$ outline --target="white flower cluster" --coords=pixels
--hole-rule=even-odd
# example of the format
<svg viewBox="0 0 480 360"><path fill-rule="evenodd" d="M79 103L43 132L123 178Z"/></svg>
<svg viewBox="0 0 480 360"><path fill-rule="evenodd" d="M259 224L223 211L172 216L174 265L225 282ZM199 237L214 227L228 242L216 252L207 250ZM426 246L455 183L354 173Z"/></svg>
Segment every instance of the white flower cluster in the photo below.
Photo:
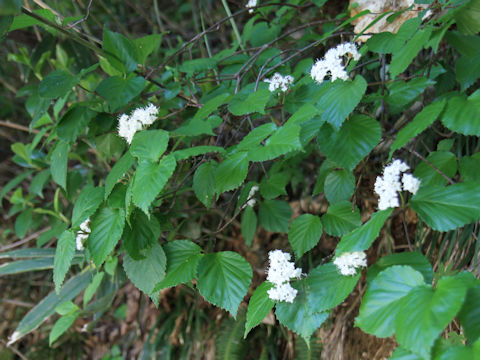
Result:
<svg viewBox="0 0 480 360"><path fill-rule="evenodd" d="M270 268L267 271L267 281L273 283L274 287L268 291L269 298L278 301L284 301L292 303L297 294L298 291L291 286L289 282L291 278L299 278L302 274L302 268L295 268L294 263L290 261L291 255L280 250L269 251Z"/></svg>
<svg viewBox="0 0 480 360"><path fill-rule="evenodd" d="M246 206L254 207L256 203L256 200L253 198L255 194L259 189L259 187L255 185L250 189L250 192L249 192L246 204Z"/></svg>
<svg viewBox="0 0 480 360"><path fill-rule="evenodd" d="M118 134L126 140L128 144L131 144L133 137L137 131L142 130L144 126L146 127L151 125L156 119L159 110L154 104L149 104L147 107L135 109L130 116L123 113L118 119Z"/></svg>
<svg viewBox="0 0 480 360"><path fill-rule="evenodd" d="M282 92L286 92L287 91L289 86L293 83L294 79L291 75L282 76L280 73L275 73L272 77L271 79L266 79L263 81L269 83L269 90L270 92L274 92L278 89L280 88Z"/></svg>
<svg viewBox="0 0 480 360"><path fill-rule="evenodd" d="M84 243L87 238L88 238L91 231L90 226L90 220L88 217L85 221L80 224L80 229L81 230L76 233L76 249L79 251L84 250Z"/></svg>
<svg viewBox="0 0 480 360"><path fill-rule="evenodd" d="M359 251L355 252L347 252L342 254L334 260L333 264L334 263L342 275L347 276L354 276L357 272L357 268L363 267L367 267L366 253Z"/></svg>
<svg viewBox="0 0 480 360"><path fill-rule="evenodd" d="M258 6L257 5L257 0L249 0L245 6L245 7L249 9L249 13L253 13L254 9L251 8Z"/></svg>
<svg viewBox="0 0 480 360"><path fill-rule="evenodd" d="M379 195L379 199L378 206L380 210L384 210L388 208L400 206L398 195L398 192L403 190L411 192L412 194L416 194L422 182L411 174L405 173L400 182L400 175L410 169L409 166L400 160L396 159L384 169L383 176L378 176L375 183L374 189L375 193Z"/></svg>
<svg viewBox="0 0 480 360"><path fill-rule="evenodd" d="M329 73L331 76L331 81L334 82L338 78L344 81L348 80L349 78L343 63L343 56L347 55L351 57L355 60L359 60L361 56L355 44L347 42L340 44L335 48L332 48L327 51L324 58L316 61L311 70L311 78L320 84Z"/></svg>

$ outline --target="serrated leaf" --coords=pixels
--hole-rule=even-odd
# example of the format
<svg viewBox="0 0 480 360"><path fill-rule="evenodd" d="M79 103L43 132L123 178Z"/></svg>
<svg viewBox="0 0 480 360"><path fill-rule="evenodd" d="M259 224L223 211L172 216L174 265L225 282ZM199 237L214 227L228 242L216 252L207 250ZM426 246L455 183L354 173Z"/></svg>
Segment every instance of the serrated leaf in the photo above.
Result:
<svg viewBox="0 0 480 360"><path fill-rule="evenodd" d="M50 163L51 172L53 180L64 189L66 189L67 170L68 160L68 154L71 148L69 144L61 140L58 140L54 149L51 156Z"/></svg>
<svg viewBox="0 0 480 360"><path fill-rule="evenodd" d="M342 81L338 80L333 83L329 83L323 86L318 92L321 92L320 101L318 101L317 106L320 112L320 118L330 124L338 131L347 117L351 113L361 100L367 88L367 82L362 76L357 75L353 81Z"/></svg>
<svg viewBox="0 0 480 360"><path fill-rule="evenodd" d="M478 191L480 184L474 183L457 183L447 187L431 186L421 188L414 197L410 199L409 203L413 210L431 227L435 230L442 231L449 231L480 219L480 192Z"/></svg>
<svg viewBox="0 0 480 360"><path fill-rule="evenodd" d="M427 158L428 163L424 162L419 163L414 172L415 177L421 180L421 187L427 187L433 185L445 185L448 181L430 166L432 165L448 177L452 178L456 174L458 166L457 165L457 157L452 153L448 151L436 151L430 153Z"/></svg>
<svg viewBox="0 0 480 360"><path fill-rule="evenodd" d="M301 127L297 125L289 125L278 128L270 138L265 141L265 146L256 146L249 150L248 157L250 161L265 161L273 159L293 151L301 149L300 136Z"/></svg>
<svg viewBox="0 0 480 360"><path fill-rule="evenodd" d="M130 222L125 227L123 235L123 246L132 259L137 260L143 259L141 252L156 243L161 233L161 228L157 219L152 215L149 219L146 214L140 211L134 211L130 218Z"/></svg>
<svg viewBox="0 0 480 360"><path fill-rule="evenodd" d="M103 201L104 197L104 187L98 187L86 186L81 192L74 205L72 216L72 227L77 227L84 221L89 217L94 214L97 209Z"/></svg>
<svg viewBox="0 0 480 360"><path fill-rule="evenodd" d="M379 123L374 119L364 115L354 115L344 123L339 131L335 132L333 128L325 123L320 130L317 141L321 151L332 161L341 167L349 171L353 170L356 166L381 140L381 129Z"/></svg>
<svg viewBox="0 0 480 360"><path fill-rule="evenodd" d="M254 209L250 206L245 206L247 207L243 210L241 222L241 233L245 240L245 244L250 247L252 243L257 227L257 218Z"/></svg>
<svg viewBox="0 0 480 360"><path fill-rule="evenodd" d="M287 202L278 200L267 200L259 204L259 224L264 228L269 231L274 232L282 232L286 233L288 231L288 227L292 213L291 207Z"/></svg>
<svg viewBox="0 0 480 360"><path fill-rule="evenodd" d="M469 289L467 293L465 301L458 315L458 318L466 335L470 344L476 341L480 338L480 308L478 305L480 302L480 284L477 285Z"/></svg>
<svg viewBox="0 0 480 360"><path fill-rule="evenodd" d="M166 288L174 286L191 281L196 276L198 264L203 256L201 253L202 249L196 244L189 240L176 240L165 243L163 246L167 260L167 269L165 278L159 282L157 281L153 292Z"/></svg>
<svg viewBox="0 0 480 360"><path fill-rule="evenodd" d="M343 253L348 252L363 251L368 249L373 242L378 236L385 222L394 209L388 209L376 212L371 216L370 220L365 223L351 232L343 236L337 247L335 254L337 257Z"/></svg>
<svg viewBox="0 0 480 360"><path fill-rule="evenodd" d="M138 63L145 64L147 57L161 45L162 39L164 33L159 34L153 34L145 36L140 38L134 39L134 45L136 46Z"/></svg>
<svg viewBox="0 0 480 360"><path fill-rule="evenodd" d="M270 135L274 131L278 128L274 123L267 123L259 126L254 129L247 134L240 142L237 146L237 150L249 150L253 147L258 145Z"/></svg>
<svg viewBox="0 0 480 360"><path fill-rule="evenodd" d="M125 223L125 213L123 209L116 209L104 205L91 220L91 231L87 243L88 249L95 264L99 266L102 264L110 252L114 249L121 237Z"/></svg>
<svg viewBox="0 0 480 360"><path fill-rule="evenodd" d="M305 280L295 283L298 293L293 303L284 302L280 302L276 304L275 314L279 322L302 337L308 345L311 336L314 331L319 328L328 317L328 312L316 312L310 307L307 296Z"/></svg>
<svg viewBox="0 0 480 360"><path fill-rule="evenodd" d="M137 67L138 61L136 48L130 40L121 34L110 31L104 26L102 47L109 62L112 65L118 70L124 73L128 73L134 71Z"/></svg>
<svg viewBox="0 0 480 360"><path fill-rule="evenodd" d="M95 116L97 113L91 110L84 106L74 106L67 111L62 117L59 122L57 126L57 133L59 138L67 142L72 143L76 140L78 135L83 132L84 132L86 127L89 123Z"/></svg>
<svg viewBox="0 0 480 360"><path fill-rule="evenodd" d="M133 203L141 209L147 214L149 206L164 187L172 175L176 167L176 162L174 156L170 154L170 155L163 157L159 164L148 161L141 161L135 173L135 177L133 182L132 195Z"/></svg>
<svg viewBox="0 0 480 360"><path fill-rule="evenodd" d="M130 168L133 164L135 162L135 158L131 155L130 151L127 151L115 164L110 171L107 176L105 182L105 200L107 199L114 187L117 183Z"/></svg>
<svg viewBox="0 0 480 360"><path fill-rule="evenodd" d="M344 201L348 201L352 196L355 189L355 178L351 172L341 169L343 170L335 170L331 172L327 176L325 180L324 189L325 195L328 201L332 204Z"/></svg>
<svg viewBox="0 0 480 360"><path fill-rule="evenodd" d="M93 278L89 285L87 287L84 292L83 299L83 303L84 307L90 302L101 283L104 277L105 273L105 272L101 271L103 272L98 272Z"/></svg>
<svg viewBox="0 0 480 360"><path fill-rule="evenodd" d="M144 258L140 260L134 260L127 253L124 257L123 267L128 277L137 288L149 296L153 295L155 286L158 282L164 279L166 266L166 257L163 248L158 243L154 243L151 247L140 251Z"/></svg>
<svg viewBox="0 0 480 360"><path fill-rule="evenodd" d="M167 148L169 139L169 135L166 131L159 129L155 130L147 130L141 131L136 133L133 138L130 147L130 153L139 159L139 161L146 160L156 162L165 151Z"/></svg>
<svg viewBox="0 0 480 360"><path fill-rule="evenodd" d="M233 155L228 158L218 165L215 172L215 189L217 194L219 195L224 192L232 190L240 186L244 181L247 175L249 162L247 156L248 152L241 152Z"/></svg>
<svg viewBox="0 0 480 360"><path fill-rule="evenodd" d="M441 119L442 123L451 130L464 135L471 135L480 136L480 90L477 90L467 98L462 95L455 96L450 98L447 103L446 108Z"/></svg>
<svg viewBox="0 0 480 360"><path fill-rule="evenodd" d="M71 231L64 231L58 240L54 259L53 278L55 286L55 291L59 294L62 285L66 274L70 268L75 252L76 243L75 238L75 234Z"/></svg>
<svg viewBox="0 0 480 360"><path fill-rule="evenodd" d="M421 273L425 280L425 283L431 284L433 279L433 273L432 266L428 260L424 255L419 252L403 252L401 253L396 253L385 256L381 258L374 264L368 269L367 278L368 283L374 278L382 271L392 266L397 265L402 265L409 266L415 270Z"/></svg>
<svg viewBox="0 0 480 360"><path fill-rule="evenodd" d="M238 253L227 251L211 254L206 254L200 261L198 265L197 286L201 294L207 301L228 311L229 311L235 319L239 305L246 294L250 285L252 277L252 270L250 264Z"/></svg>
<svg viewBox="0 0 480 360"><path fill-rule="evenodd" d="M274 286L270 283L264 280L255 290L250 299L248 307L245 328L244 337L245 339L251 329L257 326L268 314L272 309L275 304L275 302L269 298L268 291Z"/></svg>
<svg viewBox="0 0 480 360"><path fill-rule="evenodd" d="M107 101L113 111L127 104L142 92L146 85L146 82L144 78L139 76L135 77L131 77L124 79L118 76L113 76L103 80L95 90Z"/></svg>
<svg viewBox="0 0 480 360"><path fill-rule="evenodd" d="M402 72L408 67L419 52L426 44L431 34L432 28L426 28L417 31L409 41L397 51L392 55L392 62L391 60L389 71L392 77L393 78Z"/></svg>
<svg viewBox="0 0 480 360"><path fill-rule="evenodd" d="M195 147L178 150L173 152L173 154L177 162L183 160L187 159L190 157L194 157L199 155L203 155L207 153L224 153L225 151L222 147L216 146L197 146Z"/></svg>
<svg viewBox="0 0 480 360"><path fill-rule="evenodd" d="M438 101L428 105L424 108L423 108L421 112L416 115L412 121L399 131L391 148L389 156L389 160L391 158L394 151L401 148L406 145L409 141L422 132L436 120L442 111L446 103L445 99L441 101Z"/></svg>
<svg viewBox="0 0 480 360"><path fill-rule="evenodd" d="M290 180L290 175L286 172L279 172L281 173L276 173L262 179L260 186L260 192L262 196L266 199L273 199L281 195L287 195L286 186Z"/></svg>
<svg viewBox="0 0 480 360"><path fill-rule="evenodd" d="M192 74L196 73L215 68L216 64L216 60L212 58L200 58L198 59L188 60L182 63L179 68L180 71L190 74Z"/></svg>
<svg viewBox="0 0 480 360"><path fill-rule="evenodd" d="M198 200L208 208L210 208L210 205L215 194L215 176L217 165L217 163L213 161L209 161L200 165L195 172L193 179L193 186L194 192Z"/></svg>
<svg viewBox="0 0 480 360"><path fill-rule="evenodd" d="M424 279L421 273L408 266L403 266L395 265L388 268L377 275L368 285L360 307L359 314L355 321L356 326L360 327L363 331L381 338L391 336L395 331L395 323L396 317L400 309L399 305L402 298L409 294L412 289L416 287L424 284Z"/></svg>
<svg viewBox="0 0 480 360"><path fill-rule="evenodd" d="M272 93L266 89L260 89L254 92L252 87L247 87L233 96L228 105L228 108L233 115L240 116L245 115L256 112L263 114L265 113L265 107Z"/></svg>
<svg viewBox="0 0 480 360"><path fill-rule="evenodd" d="M435 292L431 286L425 285L418 286L410 291L409 294L402 299L396 318L395 326L397 342L405 348L414 352L426 358L430 358L431 348L435 340L453 319L461 308L467 292L468 283L461 278L465 275L461 273L454 277L444 277L439 280Z"/></svg>
<svg viewBox="0 0 480 360"><path fill-rule="evenodd" d="M79 315L79 311L74 313L70 314L60 317L54 325L52 329L50 330L49 339L49 344L50 346L73 324Z"/></svg>
<svg viewBox="0 0 480 360"><path fill-rule="evenodd" d="M332 309L344 301L354 288L361 276L360 270L355 276L347 276L341 275L336 266L332 263L328 263L317 267L315 269L311 270L306 280L308 287L307 297L310 309L314 312L321 312Z"/></svg>
<svg viewBox="0 0 480 360"><path fill-rule="evenodd" d="M226 103L227 103L230 98L230 94L228 93L223 93L221 94L216 96L205 103L196 113L193 119L194 120L203 120L207 118L212 112L216 110L222 105Z"/></svg>
<svg viewBox="0 0 480 360"><path fill-rule="evenodd" d="M330 205L327 210L327 213L322 216L321 220L325 230L329 235L336 236L341 236L353 230L361 225L361 218L359 210L355 205L352 212L352 204L347 201L343 201Z"/></svg>
<svg viewBox="0 0 480 360"><path fill-rule="evenodd" d="M319 217L311 214L304 214L292 220L288 233L288 239L295 253L296 258L298 259L305 253L317 245L318 241L319 241L323 231L322 224Z"/></svg>
<svg viewBox="0 0 480 360"><path fill-rule="evenodd" d="M57 98L63 96L69 91L78 83L79 79L73 76L64 70L54 70L42 79L38 86L38 91L40 96L44 98L51 99Z"/></svg>
<svg viewBox="0 0 480 360"><path fill-rule="evenodd" d="M476 35L480 30L480 2L473 0L475 1L469 1L457 11L453 15L459 30L464 34L469 35Z"/></svg>
<svg viewBox="0 0 480 360"><path fill-rule="evenodd" d="M435 84L435 81L432 80L425 77L418 77L408 81L397 81L387 85L387 88L390 94L384 99L387 103L390 114L397 114L402 112L412 102L429 86Z"/></svg>

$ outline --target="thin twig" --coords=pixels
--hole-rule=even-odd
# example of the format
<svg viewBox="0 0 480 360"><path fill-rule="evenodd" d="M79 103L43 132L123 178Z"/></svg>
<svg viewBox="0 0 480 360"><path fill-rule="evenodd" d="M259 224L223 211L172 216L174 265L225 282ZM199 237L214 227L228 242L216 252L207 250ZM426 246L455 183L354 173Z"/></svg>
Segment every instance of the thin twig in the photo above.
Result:
<svg viewBox="0 0 480 360"><path fill-rule="evenodd" d="M423 161L428 165L435 171L439 174L451 184L455 184L455 181L453 180L444 173L416 151L412 149L408 148L406 148L407 150L408 151Z"/></svg>
<svg viewBox="0 0 480 360"><path fill-rule="evenodd" d="M67 29L70 29L79 24L82 22L86 21L88 19L90 12L91 5L93 0L89 0L86 11L86 15L81 19L74 22L67 27Z"/></svg>
<svg viewBox="0 0 480 360"><path fill-rule="evenodd" d="M21 240L11 244L5 246L1 248L0 247L0 252L1 252L17 247L37 238L42 234L47 231L51 229L51 227L49 226L32 234Z"/></svg>

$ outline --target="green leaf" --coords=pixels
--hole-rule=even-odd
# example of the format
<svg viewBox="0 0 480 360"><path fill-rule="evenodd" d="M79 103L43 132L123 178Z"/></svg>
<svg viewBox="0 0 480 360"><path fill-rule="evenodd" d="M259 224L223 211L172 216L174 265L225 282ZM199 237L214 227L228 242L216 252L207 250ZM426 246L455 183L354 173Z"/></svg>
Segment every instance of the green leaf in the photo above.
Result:
<svg viewBox="0 0 480 360"><path fill-rule="evenodd" d="M64 284L59 295L54 291L42 300L24 316L14 332L9 339L9 345L17 341L24 336L34 330L44 321L54 314L56 307L61 303L74 299L90 282L92 274L90 270L86 270L72 278Z"/></svg>
<svg viewBox="0 0 480 360"><path fill-rule="evenodd" d="M360 270L355 276L345 276L341 274L333 263L329 263L317 267L310 272L306 280L308 287L308 291L307 296L310 309L315 312L322 312L333 308L342 303L353 290L361 276Z"/></svg>
<svg viewBox="0 0 480 360"><path fill-rule="evenodd" d="M347 234L343 236L341 240L337 246L336 253L335 253L337 257L343 253L348 252L363 251L369 248L372 243L378 236L385 222L394 209L386 209L386 210L375 212L371 217L369 221Z"/></svg>
<svg viewBox="0 0 480 360"><path fill-rule="evenodd" d="M249 162L247 158L247 152L242 152L234 154L225 160L216 168L215 175L215 189L217 194L219 195L224 192L232 190L240 186L244 181L247 175Z"/></svg>
<svg viewBox="0 0 480 360"><path fill-rule="evenodd" d="M266 199L273 199L281 195L287 195L286 186L290 180L290 174L284 172L276 173L262 179L260 186L260 192L262 196Z"/></svg>
<svg viewBox="0 0 480 360"><path fill-rule="evenodd" d="M193 179L193 186L194 192L197 198L205 207L210 208L210 205L215 194L215 176L217 165L217 163L213 161L209 161L200 165L195 172Z"/></svg>
<svg viewBox="0 0 480 360"><path fill-rule="evenodd" d="M82 191L74 205L72 216L72 227L77 227L84 221L89 217L94 214L97 209L103 201L104 193L104 187L93 187L87 185Z"/></svg>
<svg viewBox="0 0 480 360"><path fill-rule="evenodd" d="M464 156L460 159L459 164L459 170L461 177L464 182L480 182L480 173L476 170L480 168L480 154L478 152L471 156Z"/></svg>
<svg viewBox="0 0 480 360"><path fill-rule="evenodd" d="M338 202L329 206L326 213L321 218L325 230L329 235L336 236L341 236L353 230L361 225L361 218L359 210L355 205L352 211L352 204L347 201L341 201L343 202Z"/></svg>
<svg viewBox="0 0 480 360"><path fill-rule="evenodd" d="M302 337L308 345L312 333L322 325L328 317L328 312L323 312L319 313L314 311L309 304L306 291L305 279L295 284L298 289L298 294L292 303L284 302L280 302L276 304L275 314L279 322Z"/></svg>
<svg viewBox="0 0 480 360"><path fill-rule="evenodd" d="M329 124L324 124L320 130L317 141L321 151L332 161L346 170L352 171L356 166L381 140L381 129L379 123L374 119L364 115L354 115L344 123L339 131L335 132Z"/></svg>
<svg viewBox="0 0 480 360"><path fill-rule="evenodd" d="M245 240L245 244L250 247L252 243L257 227L257 218L254 209L250 206L245 206L247 207L243 210L241 222L241 233Z"/></svg>
<svg viewBox="0 0 480 360"><path fill-rule="evenodd" d="M459 30L464 34L469 35L476 35L480 30L480 3L475 0L469 1L457 11L453 15Z"/></svg>
<svg viewBox="0 0 480 360"><path fill-rule="evenodd" d="M71 75L65 70L54 70L42 79L38 86L38 91L40 96L44 98L51 99L57 98L63 96L72 89L72 87L76 86L79 80L78 78Z"/></svg>
<svg viewBox="0 0 480 360"><path fill-rule="evenodd" d="M336 81L333 83L327 83L320 88L319 92L321 93L320 100L317 104L317 106L320 111L320 118L330 124L335 129L338 131L342 125L344 121L348 116L360 102L367 88L367 82L362 76L357 75L353 81Z"/></svg>
<svg viewBox="0 0 480 360"><path fill-rule="evenodd" d="M274 123L267 123L259 126L254 129L247 134L241 141L237 146L237 150L249 150L253 147L258 145L270 135L274 131L278 128Z"/></svg>
<svg viewBox="0 0 480 360"><path fill-rule="evenodd" d="M409 41L397 51L392 55L392 62L391 60L389 71L393 79L394 78L408 67L419 52L426 44L430 37L431 32L433 28L426 28L417 31Z"/></svg>
<svg viewBox="0 0 480 360"><path fill-rule="evenodd" d="M426 358L430 358L431 348L435 340L456 315L460 309L464 301L467 290L467 282L462 279L465 275L461 273L454 277L444 277L439 280L435 292L431 286L426 285L422 285L412 289L406 297L402 299L396 318L395 328L397 342L405 348L414 352Z"/></svg>
<svg viewBox="0 0 480 360"><path fill-rule="evenodd" d="M435 230L442 231L447 231L455 229L469 223L476 221L480 218L480 192L478 191L480 184L474 183L458 183L446 187L432 186L426 187L422 187L417 193L409 202L412 208L427 224Z"/></svg>
<svg viewBox="0 0 480 360"><path fill-rule="evenodd" d="M130 153L139 159L139 161L145 160L149 160L155 163L165 151L168 146L169 136L168 132L158 129L160 130L146 130L138 132L134 135L133 139L130 146Z"/></svg>
<svg viewBox="0 0 480 360"><path fill-rule="evenodd" d="M433 185L439 185L441 186L446 184L447 180L431 167L430 163L447 176L451 178L456 174L458 166L457 165L457 159L455 155L448 151L438 151L434 152L431 152L426 159L430 164L423 162L419 163L414 172L414 175L421 180L421 187L427 187Z"/></svg>
<svg viewBox="0 0 480 360"><path fill-rule="evenodd" d="M58 240L54 259L53 278L55 286L55 290L58 295L66 274L70 268L75 252L76 244L75 235L73 231L64 231Z"/></svg>
<svg viewBox="0 0 480 360"><path fill-rule="evenodd" d="M201 253L202 249L196 244L189 240L176 240L165 243L163 246L167 260L167 269L165 278L158 283L158 281L155 282L154 292L166 288L189 282L196 276L198 264L204 255Z"/></svg>
<svg viewBox="0 0 480 360"><path fill-rule="evenodd" d="M395 331L395 321L400 309L400 303L402 298L409 294L410 291L416 287L424 284L424 279L421 273L408 266L403 266L395 265L388 268L377 275L368 285L360 307L359 314L355 322L356 326L360 327L363 331L381 338L391 336Z"/></svg>
<svg viewBox="0 0 480 360"><path fill-rule="evenodd" d="M224 104L226 104L230 98L231 95L228 93L223 93L221 94L216 96L205 103L196 113L193 119L194 120L202 120L207 119L210 114Z"/></svg>
<svg viewBox="0 0 480 360"><path fill-rule="evenodd" d="M463 56L458 59L455 64L455 72L457 79L461 86L461 91L463 92L473 85L480 76L480 54L478 54L474 57Z"/></svg>
<svg viewBox="0 0 480 360"><path fill-rule="evenodd" d="M31 226L33 213L33 208L29 207L23 211L18 215L16 219L14 229L15 227L15 234L19 237L17 238L23 239Z"/></svg>
<svg viewBox="0 0 480 360"><path fill-rule="evenodd" d="M274 286L270 283L264 280L255 290L250 299L247 312L247 317L245 327L244 337L245 339L251 329L255 327L268 315L275 304L275 302L269 298L268 291Z"/></svg>
<svg viewBox="0 0 480 360"><path fill-rule="evenodd" d="M197 146L195 147L178 150L173 152L173 154L177 162L183 160L187 159L187 158L214 152L217 153L224 153L225 151L222 147L216 146Z"/></svg>
<svg viewBox="0 0 480 360"><path fill-rule="evenodd" d="M121 237L125 223L125 213L123 209L117 209L105 206L99 210L91 220L91 232L89 236L87 244L93 260L96 265L100 266L104 261L110 252L114 249Z"/></svg>
<svg viewBox="0 0 480 360"><path fill-rule="evenodd" d="M292 220L288 233L288 238L297 259L298 259L305 253L317 245L318 241L319 241L323 231L322 224L319 217L311 214L304 214Z"/></svg>
<svg viewBox="0 0 480 360"><path fill-rule="evenodd" d="M248 157L250 161L265 161L273 159L293 151L301 149L301 145L299 137L301 129L301 127L297 125L290 125L278 128L270 138L265 141L265 146L261 146L261 145L251 148L248 153Z"/></svg>
<svg viewBox="0 0 480 360"><path fill-rule="evenodd" d="M463 95L459 95L449 98L446 108L441 119L442 123L451 130L464 135L471 135L480 136L480 90L477 90L466 99Z"/></svg>
<svg viewBox="0 0 480 360"><path fill-rule="evenodd" d="M86 127L89 123L95 116L97 113L91 110L84 106L74 106L69 109L62 117L59 122L57 126L57 133L59 138L67 142L72 143L76 140L78 135L83 132L84 132Z"/></svg>
<svg viewBox="0 0 480 360"><path fill-rule="evenodd" d="M424 358L405 349L401 347L397 347L393 353L389 360L424 360Z"/></svg>
<svg viewBox="0 0 480 360"><path fill-rule="evenodd" d="M123 267L128 277L139 290L150 296L152 296L154 292L155 284L164 279L166 266L166 257L163 248L156 242L152 247L141 251L141 253L145 259L137 260L132 259L127 253L124 257Z"/></svg>
<svg viewBox="0 0 480 360"><path fill-rule="evenodd" d="M212 58L198 58L200 59L188 60L184 62L180 65L179 70L188 74L191 75L207 70L212 69L216 67L216 60Z"/></svg>
<svg viewBox="0 0 480 360"><path fill-rule="evenodd" d="M49 337L49 343L50 347L63 333L65 333L68 329L75 321L79 315L79 311L74 313L70 314L60 317L54 325L50 332Z"/></svg>
<svg viewBox="0 0 480 360"><path fill-rule="evenodd" d="M68 158L68 154L71 148L69 144L61 140L58 140L54 149L51 156L50 163L52 178L56 183L66 190L67 168Z"/></svg>
<svg viewBox="0 0 480 360"><path fill-rule="evenodd" d="M325 195L328 201L332 204L344 201L348 201L352 196L355 189L355 178L351 172L344 170L334 170L326 177L324 187Z"/></svg>
<svg viewBox="0 0 480 360"><path fill-rule="evenodd" d="M0 4L0 15L13 15L17 14L21 12L22 2L21 0L2 0Z"/></svg>
<svg viewBox="0 0 480 360"><path fill-rule="evenodd" d="M115 164L110 171L107 176L105 182L105 200L107 199L114 187L117 183L131 167L135 161L135 160L130 151L127 151Z"/></svg>
<svg viewBox="0 0 480 360"><path fill-rule="evenodd" d="M212 254L206 254L200 261L198 267L197 286L201 294L207 301L228 311L235 317L240 303L247 292L251 282L252 276L252 270L250 264L240 255L234 252L225 251Z"/></svg>
<svg viewBox="0 0 480 360"><path fill-rule="evenodd" d="M123 235L123 246L131 258L135 260L140 260L144 258L141 254L142 251L150 247L157 242L161 234L161 227L155 216L148 218L146 214L141 211L134 211L130 218L130 222L125 227Z"/></svg>
<svg viewBox="0 0 480 360"><path fill-rule="evenodd" d="M87 287L84 292L83 299L83 303L84 307L88 304L93 297L101 283L104 277L105 273L105 272L101 271L103 272L98 272L93 278L91 282Z"/></svg>
<svg viewBox="0 0 480 360"><path fill-rule="evenodd" d="M202 135L206 135L215 136L213 130L220 125L224 121L218 116L214 115L206 119L192 119L186 122L181 126L172 132L176 134L183 136L196 137Z"/></svg>
<svg viewBox="0 0 480 360"><path fill-rule="evenodd" d="M140 38L134 39L134 45L136 46L138 63L145 65L146 60L148 56L160 46L162 41L163 33L161 34L153 34L145 36Z"/></svg>
<svg viewBox="0 0 480 360"><path fill-rule="evenodd" d="M409 141L422 132L436 120L444 108L446 101L442 100L443 101L438 101L428 105L424 108L423 108L421 112L416 115L412 121L399 131L391 148L389 156L390 160L394 151L401 148L406 145Z"/></svg>
<svg viewBox="0 0 480 360"><path fill-rule="evenodd" d="M470 344L480 338L480 308L478 305L480 302L480 284L477 285L469 289L466 296L465 301L458 315L458 318L466 335Z"/></svg>
<svg viewBox="0 0 480 360"><path fill-rule="evenodd" d="M292 212L290 205L287 202L278 200L267 200L259 204L259 222L262 227L267 230L273 232L282 232L286 233L288 230L289 223Z"/></svg>
<svg viewBox="0 0 480 360"><path fill-rule="evenodd" d="M30 272L42 270L53 269L53 258L33 258L35 259L21 260L12 262L8 262L0 265L0 275L6 275L17 274L25 272Z"/></svg>
<svg viewBox="0 0 480 360"><path fill-rule="evenodd" d="M385 256L381 258L374 264L369 268L367 275L367 281L369 282L374 278L382 271L392 266L397 265L402 265L409 266L415 270L421 273L427 284L431 284L433 279L433 273L432 266L428 260L424 255L419 252L403 252L401 253L396 253Z"/></svg>
<svg viewBox="0 0 480 360"><path fill-rule="evenodd" d="M132 191L133 195L132 199L134 204L144 211L147 215L149 206L164 187L172 175L176 167L176 162L173 155L168 155L163 157L159 164L154 163L147 161L141 161L135 173Z"/></svg>
<svg viewBox="0 0 480 360"><path fill-rule="evenodd" d="M389 112L393 114L397 114L403 112L405 108L408 108L408 105L412 102L429 86L435 84L435 81L432 80L425 77L418 77L408 81L396 81L386 86L390 94L385 98L388 106Z"/></svg>
<svg viewBox="0 0 480 360"><path fill-rule="evenodd" d="M271 94L267 89L260 89L254 92L252 87L246 87L233 96L228 105L229 111L234 115L238 116L245 115L256 112L263 114L265 113L265 107L267 103L270 98Z"/></svg>
<svg viewBox="0 0 480 360"><path fill-rule="evenodd" d="M114 110L126 105L137 96L141 94L146 85L146 80L142 77L131 77L124 79L118 76L113 76L103 80L96 89L96 92L105 99L113 111Z"/></svg>
<svg viewBox="0 0 480 360"><path fill-rule="evenodd" d="M30 170L24 172L19 175L14 177L14 178L4 185L0 191L0 204L6 194L8 193L16 187L24 180L28 177L34 172Z"/></svg>
<svg viewBox="0 0 480 360"><path fill-rule="evenodd" d="M138 62L137 55L137 50L132 42L127 38L121 34L109 31L106 27L104 27L102 47L106 57L111 65L112 65L118 70L124 73L128 73L134 71L137 67Z"/></svg>

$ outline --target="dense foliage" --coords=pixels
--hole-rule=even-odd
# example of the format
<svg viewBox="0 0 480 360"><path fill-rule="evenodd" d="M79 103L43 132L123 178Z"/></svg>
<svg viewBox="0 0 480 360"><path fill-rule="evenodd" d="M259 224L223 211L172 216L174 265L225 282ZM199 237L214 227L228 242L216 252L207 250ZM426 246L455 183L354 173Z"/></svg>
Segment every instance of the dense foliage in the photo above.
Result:
<svg viewBox="0 0 480 360"><path fill-rule="evenodd" d="M369 11L351 12L345 3L341 13L331 13L326 1L293 0L247 8L242 4L232 15L229 3L182 3L178 11L199 10L198 33L185 39L163 31L158 13L151 11L154 30L129 32L122 23L101 13L91 34L89 16L63 17L59 13L73 13L73 7L62 3L61 9L26 9L17 0L1 1L0 34L8 49L8 65L17 69L25 84L16 94L25 104L15 124L29 118L30 143L14 142L12 161L24 170L2 188L0 196L15 224L10 239L21 239L47 224L48 230L36 237L36 246L0 253L2 275L53 268L54 290L27 313L10 338L11 345L53 316L57 320L49 332L51 345L79 318L97 318L109 308L120 285L129 280L158 306L160 291L181 285L199 293L206 301L241 319L231 333L249 340L249 335L273 309L278 322L310 343L311 336L356 287L366 266L366 287L354 326L379 338L395 336L398 346L391 359L472 359L480 354L480 284L478 277L478 222L480 218L480 85L480 4L479 0L423 1L424 8L388 9L380 18L389 22L410 13L396 32L354 32L351 26ZM401 223L383 251L372 251L372 245L386 227ZM33 49L14 39L18 31L37 35L41 40ZM316 202L319 206L291 208L294 200ZM333 239L337 249L329 252L318 245ZM207 19L209 13L223 14L218 20ZM218 35L219 29L230 34L226 40ZM254 266L249 253L261 259ZM447 328L458 337L447 336ZM246 315L241 302L248 303Z"/></svg>

